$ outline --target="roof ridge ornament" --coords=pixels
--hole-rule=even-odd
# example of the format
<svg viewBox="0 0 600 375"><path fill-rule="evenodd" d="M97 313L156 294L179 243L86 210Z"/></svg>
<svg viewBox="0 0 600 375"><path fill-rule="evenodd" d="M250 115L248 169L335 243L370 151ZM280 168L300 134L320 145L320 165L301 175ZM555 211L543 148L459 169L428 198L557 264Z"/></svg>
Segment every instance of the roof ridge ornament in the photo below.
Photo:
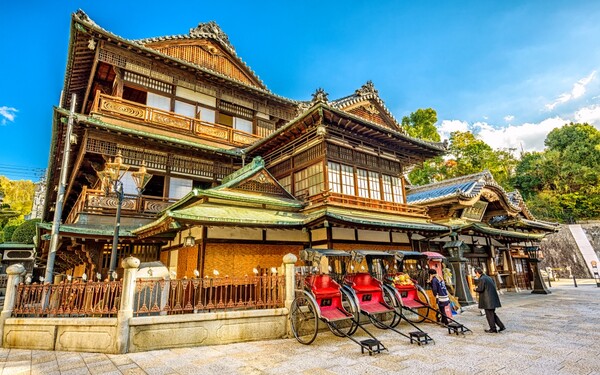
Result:
<svg viewBox="0 0 600 375"><path fill-rule="evenodd" d="M228 37L226 33L222 31L222 30L215 21L210 21L205 23L199 23L197 27L190 29L190 36L194 37L203 38L212 38L217 40L221 42L233 51L236 50L230 42Z"/></svg>
<svg viewBox="0 0 600 375"><path fill-rule="evenodd" d="M355 91L355 94L359 96L365 96L371 94L378 96L378 90L376 90L372 81L368 80L363 86Z"/></svg>
<svg viewBox="0 0 600 375"><path fill-rule="evenodd" d="M311 104L317 103L321 102L326 104L329 101L328 96L329 94L325 92L323 88L318 88L312 96L313 98L311 102Z"/></svg>

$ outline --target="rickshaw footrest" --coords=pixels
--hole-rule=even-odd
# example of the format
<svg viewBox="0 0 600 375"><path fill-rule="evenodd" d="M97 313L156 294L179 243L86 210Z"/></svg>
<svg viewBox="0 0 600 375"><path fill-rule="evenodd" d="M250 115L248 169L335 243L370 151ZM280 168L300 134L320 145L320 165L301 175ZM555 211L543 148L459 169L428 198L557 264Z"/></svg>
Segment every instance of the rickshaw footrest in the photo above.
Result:
<svg viewBox="0 0 600 375"><path fill-rule="evenodd" d="M364 350L367 349L369 350L369 355L372 355L372 353L379 353L383 350L385 349L385 348L378 339L368 339L360 341L361 349L361 353L364 353Z"/></svg>
<svg viewBox="0 0 600 375"><path fill-rule="evenodd" d="M427 344L431 341L433 341L433 340L427 333L420 331L409 332L410 341L411 343L416 342L419 346L423 344Z"/></svg>
<svg viewBox="0 0 600 375"><path fill-rule="evenodd" d="M470 330L464 326L465 325L459 323L453 322L454 323L450 323L447 325L448 333L451 334L453 333L457 335L462 334L464 335L464 333Z"/></svg>

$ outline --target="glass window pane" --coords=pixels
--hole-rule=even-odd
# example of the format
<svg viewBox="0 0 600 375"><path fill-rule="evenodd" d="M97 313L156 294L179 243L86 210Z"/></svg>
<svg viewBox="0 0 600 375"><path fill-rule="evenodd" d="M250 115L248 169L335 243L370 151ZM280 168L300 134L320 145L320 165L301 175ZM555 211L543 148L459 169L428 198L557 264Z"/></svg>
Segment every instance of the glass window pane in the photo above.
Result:
<svg viewBox="0 0 600 375"><path fill-rule="evenodd" d="M355 196L354 181L354 170L352 166L344 165L342 165L342 169L341 174L342 176L343 194Z"/></svg>
<svg viewBox="0 0 600 375"><path fill-rule="evenodd" d="M252 121L236 117L235 118L235 129L243 131L252 134L253 126L253 125Z"/></svg>
<svg viewBox="0 0 600 375"><path fill-rule="evenodd" d="M155 94L151 92L148 92L147 99L147 106L168 111L172 110L171 109L171 98L169 97L164 96Z"/></svg>
<svg viewBox="0 0 600 375"><path fill-rule="evenodd" d="M205 121L211 123L215 123L215 112L214 110L202 107L199 107L199 118L203 121Z"/></svg>
<svg viewBox="0 0 600 375"><path fill-rule="evenodd" d="M328 162L328 171L329 185L329 189L333 192L337 193L341 193L340 166L340 164L331 162Z"/></svg>
<svg viewBox="0 0 600 375"><path fill-rule="evenodd" d="M195 116L195 105L179 101L175 101L175 108L174 112L181 115L192 118L196 117Z"/></svg>
<svg viewBox="0 0 600 375"><path fill-rule="evenodd" d="M178 199L183 197L192 190L193 184L193 180L171 177L169 184L169 198Z"/></svg>

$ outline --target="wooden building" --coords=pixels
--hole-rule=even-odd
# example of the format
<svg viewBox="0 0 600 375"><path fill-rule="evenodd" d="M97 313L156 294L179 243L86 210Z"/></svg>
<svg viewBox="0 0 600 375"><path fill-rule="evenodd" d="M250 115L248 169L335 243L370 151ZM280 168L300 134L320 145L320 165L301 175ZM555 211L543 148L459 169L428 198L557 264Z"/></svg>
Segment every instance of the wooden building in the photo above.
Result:
<svg viewBox="0 0 600 375"><path fill-rule="evenodd" d="M407 204L403 175L408 167L444 152L445 146L408 137L369 82L345 98L329 101L324 91L318 89L311 102L300 102L275 95L237 55L226 34L213 22L198 25L187 34L131 41L101 28L80 10L72 18L67 67L60 106L54 109L47 189L38 252L45 259L51 250L53 232L57 240L55 272L106 276L109 266L118 200L100 176L105 176L109 166L117 165L123 192L120 230L117 255L119 259L132 255L144 261L161 260L179 276L190 276L197 270L203 275L216 271L236 275L278 267L284 254L307 247L399 249L418 249L422 239L449 233L448 226L431 223L426 208ZM64 169L66 179L60 228L52 232L53 212L64 191L60 180ZM152 177L142 191L136 190L136 174L145 168ZM66 136L71 123L73 134Z"/></svg>
<svg viewBox="0 0 600 375"><path fill-rule="evenodd" d="M478 173L421 186L408 187L408 203L430 208L428 212L434 222L448 226L452 231L451 235L435 238L430 238L427 244L430 250L439 252L464 264L464 282L466 286L474 276L474 268L479 267L496 278L498 286L512 290L532 288L533 275L530 258L527 250L538 249L540 241L548 234L558 231L558 224L536 220L526 206L521 196L517 191L508 193L496 182L488 170ZM463 301L472 301L470 290L466 290L466 295L460 296ZM460 249L453 254L452 249Z"/></svg>

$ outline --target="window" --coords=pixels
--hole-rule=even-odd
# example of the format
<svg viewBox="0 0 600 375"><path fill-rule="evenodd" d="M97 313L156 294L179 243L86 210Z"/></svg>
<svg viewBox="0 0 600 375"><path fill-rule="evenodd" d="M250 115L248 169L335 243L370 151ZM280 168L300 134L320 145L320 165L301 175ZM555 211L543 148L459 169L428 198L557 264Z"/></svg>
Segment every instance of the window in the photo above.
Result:
<svg viewBox="0 0 600 375"><path fill-rule="evenodd" d="M193 186L193 180L171 177L169 183L169 198L177 199L181 199L183 197L191 191Z"/></svg>
<svg viewBox="0 0 600 375"><path fill-rule="evenodd" d="M352 166L332 162L328 162L328 167L329 187L332 192L345 194L346 195L355 195L355 191L354 170Z"/></svg>
<svg viewBox="0 0 600 375"><path fill-rule="evenodd" d="M381 194L380 181L379 174L376 172L369 171L369 185L371 193L371 198L381 200Z"/></svg>
<svg viewBox="0 0 600 375"><path fill-rule="evenodd" d="M234 117L223 113L219 113L217 123L228 126L233 127Z"/></svg>
<svg viewBox="0 0 600 375"><path fill-rule="evenodd" d="M291 192L291 184L292 180L291 175L287 175L289 176L282 177L278 179L279 183L289 192Z"/></svg>
<svg viewBox="0 0 600 375"><path fill-rule="evenodd" d="M164 96L155 94L151 92L148 92L147 97L147 105L154 108L161 109L166 111L170 111L171 109L171 98L169 97Z"/></svg>
<svg viewBox="0 0 600 375"><path fill-rule="evenodd" d="M253 126L253 124L251 120L241 119L243 118L234 117L234 119L235 129L243 131L252 134Z"/></svg>
<svg viewBox="0 0 600 375"><path fill-rule="evenodd" d="M126 172L123 176L120 181L122 182L123 186L123 190L124 194L129 194L136 195L138 194L137 187L132 177L132 172Z"/></svg>
<svg viewBox="0 0 600 375"><path fill-rule="evenodd" d="M318 163L310 166L304 169L299 171L294 174L294 178L295 182L294 187L295 187L294 191L296 195L301 195L308 194L308 196L312 196L322 192L324 186L323 179L323 175L322 164Z"/></svg>
<svg viewBox="0 0 600 375"><path fill-rule="evenodd" d="M194 105L180 101L175 101L175 108L174 112L181 115L192 118L196 117L195 116L196 110L195 105Z"/></svg>
<svg viewBox="0 0 600 375"><path fill-rule="evenodd" d="M214 110L202 107L199 107L199 118L203 121L205 121L211 123L215 123L215 112Z"/></svg>
<svg viewBox="0 0 600 375"><path fill-rule="evenodd" d="M329 189L333 192L338 193L342 192L341 188L341 184L340 171L341 167L339 163L328 162L328 167Z"/></svg>
<svg viewBox="0 0 600 375"><path fill-rule="evenodd" d="M345 165L341 165L342 186L343 194L350 195L355 195L354 182L354 171L352 166Z"/></svg>
<svg viewBox="0 0 600 375"><path fill-rule="evenodd" d="M384 200L390 202L401 203L405 203L404 198L402 192L402 186L401 179L397 177L393 176L386 175L382 175L383 188L383 192Z"/></svg>

